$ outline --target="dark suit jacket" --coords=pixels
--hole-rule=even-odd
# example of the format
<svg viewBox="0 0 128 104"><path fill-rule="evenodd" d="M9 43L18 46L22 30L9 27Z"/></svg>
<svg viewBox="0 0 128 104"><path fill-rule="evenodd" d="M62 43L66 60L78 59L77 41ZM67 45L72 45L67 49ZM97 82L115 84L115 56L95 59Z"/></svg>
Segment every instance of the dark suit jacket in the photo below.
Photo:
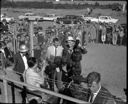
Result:
<svg viewBox="0 0 128 104"><path fill-rule="evenodd" d="M66 47L63 49L62 58L62 62L65 66L65 64L69 64L71 60L71 54L73 53L69 53L69 49L70 48Z"/></svg>
<svg viewBox="0 0 128 104"><path fill-rule="evenodd" d="M92 104L115 104L115 102L113 96L112 94L111 96L111 94L108 90L103 87L101 87L101 89L94 100Z"/></svg>
<svg viewBox="0 0 128 104"><path fill-rule="evenodd" d="M4 49L6 57L7 58L9 59L10 58L14 55L13 54L6 46Z"/></svg>
<svg viewBox="0 0 128 104"><path fill-rule="evenodd" d="M1 68L5 68L6 59L3 53L3 52L0 51L0 70ZM2 69L2 70L3 70L4 69Z"/></svg>
<svg viewBox="0 0 128 104"><path fill-rule="evenodd" d="M14 65L15 63L14 71L15 71L22 74L24 72L25 68L25 67L22 57L20 53L16 53L14 56ZM30 56L26 56L28 60L28 58Z"/></svg>
<svg viewBox="0 0 128 104"><path fill-rule="evenodd" d="M2 32L4 31L8 31L8 25L7 24L3 24L2 22L1 26Z"/></svg>

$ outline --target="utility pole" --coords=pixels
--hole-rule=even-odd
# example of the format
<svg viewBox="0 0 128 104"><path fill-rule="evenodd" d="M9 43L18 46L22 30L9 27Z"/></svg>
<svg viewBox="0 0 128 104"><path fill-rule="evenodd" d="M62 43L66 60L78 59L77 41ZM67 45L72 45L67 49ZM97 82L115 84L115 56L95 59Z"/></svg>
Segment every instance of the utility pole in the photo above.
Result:
<svg viewBox="0 0 128 104"><path fill-rule="evenodd" d="M31 20L29 20L29 29L30 41L30 51L32 58L34 55L34 50L33 37L34 33L33 29L34 25L33 27L33 21Z"/></svg>

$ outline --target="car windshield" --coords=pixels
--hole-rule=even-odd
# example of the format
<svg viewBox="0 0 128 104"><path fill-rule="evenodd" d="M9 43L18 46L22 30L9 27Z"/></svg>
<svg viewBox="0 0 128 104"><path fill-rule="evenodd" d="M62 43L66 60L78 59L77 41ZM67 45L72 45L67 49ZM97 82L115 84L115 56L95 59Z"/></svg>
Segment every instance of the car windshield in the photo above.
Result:
<svg viewBox="0 0 128 104"><path fill-rule="evenodd" d="M29 16L35 16L35 14L33 13L27 13L24 15Z"/></svg>
<svg viewBox="0 0 128 104"><path fill-rule="evenodd" d="M45 15L45 17L54 17L56 15L52 14L49 14Z"/></svg>
<svg viewBox="0 0 128 104"><path fill-rule="evenodd" d="M108 17L104 16L105 17L101 17L101 19L108 19Z"/></svg>
<svg viewBox="0 0 128 104"><path fill-rule="evenodd" d="M76 19L80 18L80 16L72 15L66 15L65 17L69 19Z"/></svg>

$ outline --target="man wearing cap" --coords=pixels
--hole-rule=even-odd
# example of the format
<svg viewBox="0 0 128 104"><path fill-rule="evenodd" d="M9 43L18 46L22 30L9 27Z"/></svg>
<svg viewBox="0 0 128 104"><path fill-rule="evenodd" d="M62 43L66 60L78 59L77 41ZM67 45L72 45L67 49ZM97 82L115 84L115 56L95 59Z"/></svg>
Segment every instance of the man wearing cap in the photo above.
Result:
<svg viewBox="0 0 128 104"><path fill-rule="evenodd" d="M70 77L74 75L81 75L81 66L80 62L82 58L82 54L88 53L87 52L87 51L84 47L80 46L80 44L79 40L76 40L76 41L72 38L74 37L69 36L67 40L67 49L66 47L63 51L62 60L64 64L65 66L66 64L67 74L68 72L68 77Z"/></svg>
<svg viewBox="0 0 128 104"><path fill-rule="evenodd" d="M15 70L17 74L21 76L23 74L24 70L28 69L28 67L27 60L29 56L27 52L28 52L28 49L25 44L21 44L19 48L19 52L14 55L14 72ZM21 81L23 81L22 78Z"/></svg>
<svg viewBox="0 0 128 104"><path fill-rule="evenodd" d="M19 52L14 55L14 69L13 69L19 77L20 81L23 82L24 82L24 80L23 75L24 71L28 69L28 65L27 61L29 57L28 50L27 46L26 45L22 43L23 44L20 44L19 48ZM23 85L23 89L20 93L22 97L22 103L25 103L26 99L26 87L24 86Z"/></svg>
<svg viewBox="0 0 128 104"><path fill-rule="evenodd" d="M72 36L68 36L66 43L66 45L63 51L62 57L62 61L64 65L65 67L66 65L66 70L64 71L67 71L69 77L70 75L71 77L71 72L72 62L71 57L75 43L75 41L73 37Z"/></svg>
<svg viewBox="0 0 128 104"><path fill-rule="evenodd" d="M80 40L78 37L75 42L75 44L73 48L73 52L71 58L73 62L72 71L73 71L73 75L77 76L75 75L81 75L82 70L81 72L81 66L82 54L86 54L87 52L86 48L84 47L86 46L81 46L80 41Z"/></svg>

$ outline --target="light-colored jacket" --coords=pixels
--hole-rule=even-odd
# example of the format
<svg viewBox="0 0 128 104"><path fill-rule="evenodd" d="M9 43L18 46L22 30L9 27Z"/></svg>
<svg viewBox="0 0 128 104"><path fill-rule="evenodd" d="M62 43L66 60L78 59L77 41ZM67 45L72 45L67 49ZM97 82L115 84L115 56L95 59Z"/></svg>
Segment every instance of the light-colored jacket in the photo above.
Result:
<svg viewBox="0 0 128 104"><path fill-rule="evenodd" d="M52 63L54 60L55 56L62 56L63 48L62 46L58 46L55 50L55 46L53 45L48 47L46 57L48 61L49 59Z"/></svg>
<svg viewBox="0 0 128 104"><path fill-rule="evenodd" d="M44 77L39 74L39 73L34 71L34 69L30 68L26 70L24 74L25 82L28 84L32 85L36 87L40 87L41 84L44 84ZM28 87L29 90L33 91L36 90L30 87Z"/></svg>

